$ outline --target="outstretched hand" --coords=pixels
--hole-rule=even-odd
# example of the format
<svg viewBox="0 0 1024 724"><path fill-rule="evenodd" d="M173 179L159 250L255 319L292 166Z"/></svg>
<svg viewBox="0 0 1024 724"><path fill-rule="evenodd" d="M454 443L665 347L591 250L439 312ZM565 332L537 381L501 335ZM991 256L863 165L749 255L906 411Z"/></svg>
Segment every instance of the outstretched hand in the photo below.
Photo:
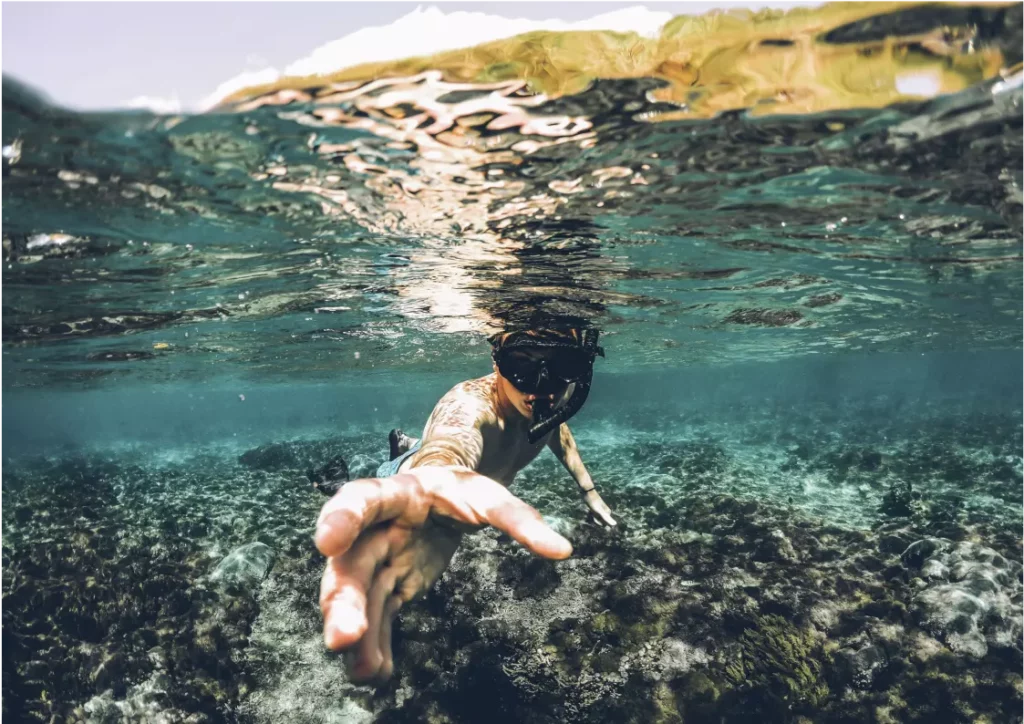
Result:
<svg viewBox="0 0 1024 724"><path fill-rule="evenodd" d="M495 526L541 557L561 560L572 554L571 544L543 522L540 513L493 480L465 468L421 467L388 478L356 480L345 485L322 507L315 535L316 546L328 559L321 583L320 604L324 619L324 641L329 650L347 650L350 675L355 681L386 680L392 672L391 626L401 604L430 589L446 568L462 536L452 524L472 527Z"/></svg>

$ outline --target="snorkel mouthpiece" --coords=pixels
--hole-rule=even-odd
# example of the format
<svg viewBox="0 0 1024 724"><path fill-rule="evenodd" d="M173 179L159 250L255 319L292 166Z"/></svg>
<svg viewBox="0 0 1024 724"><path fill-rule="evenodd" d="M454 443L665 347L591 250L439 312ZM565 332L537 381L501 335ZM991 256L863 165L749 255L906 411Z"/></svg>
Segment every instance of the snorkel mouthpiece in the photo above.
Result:
<svg viewBox="0 0 1024 724"><path fill-rule="evenodd" d="M535 443L573 416L583 405L588 397L591 385L592 374L588 374L585 380L577 380L573 392L565 404L552 412L547 400L544 400L544 408L538 408L539 399L534 402L533 413L533 423L528 431L528 439L530 443ZM542 409L546 410L542 414Z"/></svg>
<svg viewBox="0 0 1024 724"><path fill-rule="evenodd" d="M551 414L552 410L551 401L547 398L536 398L531 405L532 411L532 417L531 432L534 427L545 422ZM531 435L530 443L535 442Z"/></svg>

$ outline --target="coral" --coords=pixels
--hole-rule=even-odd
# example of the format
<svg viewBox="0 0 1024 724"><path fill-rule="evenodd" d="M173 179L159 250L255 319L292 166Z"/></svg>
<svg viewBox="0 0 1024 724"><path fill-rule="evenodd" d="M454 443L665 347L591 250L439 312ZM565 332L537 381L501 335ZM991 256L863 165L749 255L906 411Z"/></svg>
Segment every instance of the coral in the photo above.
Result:
<svg viewBox="0 0 1024 724"><path fill-rule="evenodd" d="M343 452L355 476L371 470L385 456L381 435L285 443L291 467L269 472L241 466L232 458L202 457L158 465L129 455L4 466L4 714L14 720L318 722L353 720L475 722L485 708L494 722L746 722L753 715L766 722L935 721L1014 721L1021 702L1019 631L1020 591L1019 541L1012 509L998 517L972 516L968 497L955 518L932 515L947 476L931 461L927 481L887 450L845 438L830 446L812 433L787 436L778 461L799 477L811 466L845 466L845 479L815 493L838 522L872 519L871 526L841 525L786 500L801 494L781 476L762 489L765 460L750 461L713 433L682 441L652 435L618 447L594 440L591 469L623 525L611 532L589 525L571 483L554 460L539 460L517 482L516 492L566 529L576 550L567 561L542 562L493 529L468 536L435 589L402 609L394 628L395 681L376 692L347 682L341 659L323 650L316 599L323 562L309 536L323 498L305 482L304 471ZM871 487L876 505L836 501L844 487L866 485L871 476L911 480L923 497L911 515L892 518L879 510L885 488ZM246 582L225 586L218 564L245 560ZM992 457L957 454L947 472L956 479L959 462ZM973 482L995 500L1005 493L992 482ZM983 604L970 611L956 603L968 594ZM624 449L629 465L612 464ZM768 428L756 433L775 445Z"/></svg>
<svg viewBox="0 0 1024 724"><path fill-rule="evenodd" d="M992 549L973 542L964 542L954 545L950 541L926 539L912 544L903 554L903 561L915 571L924 585L913 599L913 612L923 627L945 641L955 652L979 659L987 654L990 646L1008 649L1021 656L1021 636L1020 609L1022 593L1020 562L1006 558Z"/></svg>

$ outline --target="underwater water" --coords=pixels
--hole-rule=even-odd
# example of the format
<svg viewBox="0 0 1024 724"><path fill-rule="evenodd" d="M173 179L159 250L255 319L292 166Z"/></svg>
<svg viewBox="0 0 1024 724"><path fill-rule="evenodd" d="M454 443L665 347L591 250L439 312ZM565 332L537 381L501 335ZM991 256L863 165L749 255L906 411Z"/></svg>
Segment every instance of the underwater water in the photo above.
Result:
<svg viewBox="0 0 1024 724"><path fill-rule="evenodd" d="M844 5L811 11L671 21L657 43L617 34L538 35L447 55L249 89L206 114L72 113L3 78L3 717L11 721L110 722L1021 722L1022 692L1022 6ZM593 526L569 476L546 454L521 473L513 488L574 543L569 561L540 561L492 529L468 536L436 588L398 614L393 679L377 689L349 683L341 657L324 651L317 597L322 562L311 537L323 500L306 475L341 454L352 478L370 475L387 456L389 429L418 433L436 401L456 382L490 373L488 334L510 326L557 324L596 326L604 349L587 406L570 422L584 461L621 525L615 533Z"/></svg>

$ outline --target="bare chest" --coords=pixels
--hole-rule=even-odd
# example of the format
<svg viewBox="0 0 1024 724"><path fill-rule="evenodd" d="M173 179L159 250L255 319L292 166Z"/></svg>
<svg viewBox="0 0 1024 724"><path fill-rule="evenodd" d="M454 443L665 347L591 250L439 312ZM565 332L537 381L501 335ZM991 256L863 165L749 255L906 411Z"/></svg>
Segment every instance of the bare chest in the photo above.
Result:
<svg viewBox="0 0 1024 724"><path fill-rule="evenodd" d="M510 485L518 473L538 456L547 445L549 435L534 444L529 443L524 429L505 429L495 426L484 431L484 445L479 468L479 472L506 485Z"/></svg>

